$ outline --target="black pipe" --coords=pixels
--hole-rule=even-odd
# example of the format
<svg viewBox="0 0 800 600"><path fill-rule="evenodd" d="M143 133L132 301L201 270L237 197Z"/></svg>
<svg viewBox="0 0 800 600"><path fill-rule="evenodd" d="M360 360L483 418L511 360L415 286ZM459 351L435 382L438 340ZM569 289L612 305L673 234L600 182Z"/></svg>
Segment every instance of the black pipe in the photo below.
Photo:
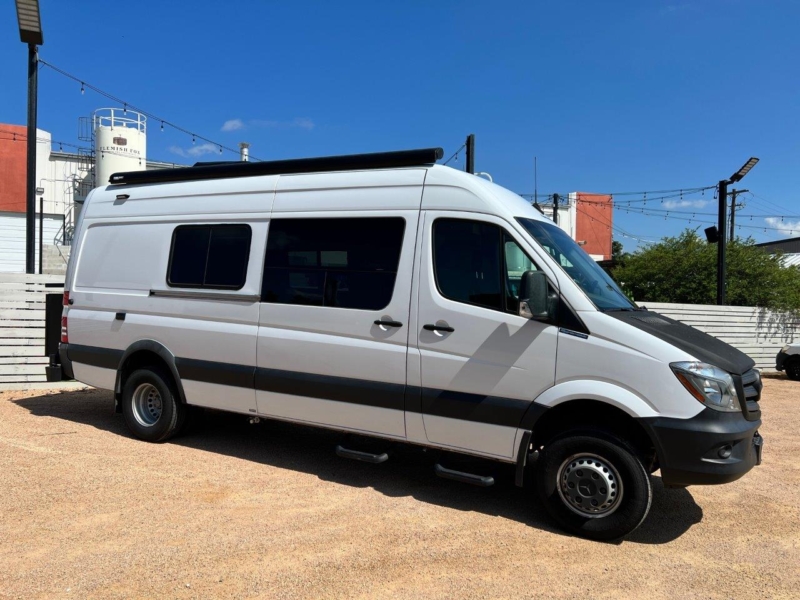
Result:
<svg viewBox="0 0 800 600"><path fill-rule="evenodd" d="M39 211L40 215L39 224L39 274L43 274L43 208L43 204L44 200L43 195L40 199Z"/></svg>
<svg viewBox="0 0 800 600"><path fill-rule="evenodd" d="M475 158L475 134L469 134L466 141L466 172L472 174L476 173L475 172L474 162Z"/></svg>

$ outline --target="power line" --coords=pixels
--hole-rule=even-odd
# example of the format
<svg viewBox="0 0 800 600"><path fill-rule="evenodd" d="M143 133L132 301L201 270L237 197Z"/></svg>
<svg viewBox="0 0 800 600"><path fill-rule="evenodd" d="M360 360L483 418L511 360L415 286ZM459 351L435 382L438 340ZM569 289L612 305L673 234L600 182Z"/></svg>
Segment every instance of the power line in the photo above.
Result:
<svg viewBox="0 0 800 600"><path fill-rule="evenodd" d="M48 67L61 75L81 84L81 91L87 88L104 97L118 104L123 106L123 110L130 109L145 116L153 122L160 122L162 130L164 126L168 126L187 135L192 137L193 143L197 140L201 140L220 148L238 155L239 150L224 145L220 143L195 133L176 124L166 119L144 110L131 103L124 100L91 84L84 80L39 58L38 61L41 65ZM259 159L251 155L251 159L259 161Z"/></svg>

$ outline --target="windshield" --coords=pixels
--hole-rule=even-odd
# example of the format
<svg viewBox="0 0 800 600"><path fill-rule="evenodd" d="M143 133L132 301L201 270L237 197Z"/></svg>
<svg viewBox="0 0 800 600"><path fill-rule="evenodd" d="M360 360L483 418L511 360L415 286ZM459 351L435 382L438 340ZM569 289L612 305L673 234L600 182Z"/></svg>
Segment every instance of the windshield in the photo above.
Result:
<svg viewBox="0 0 800 600"><path fill-rule="evenodd" d="M611 278L584 250L561 229L553 224L525 218L517 219L536 241L543 247L586 294L599 310L636 310L636 306L629 300Z"/></svg>

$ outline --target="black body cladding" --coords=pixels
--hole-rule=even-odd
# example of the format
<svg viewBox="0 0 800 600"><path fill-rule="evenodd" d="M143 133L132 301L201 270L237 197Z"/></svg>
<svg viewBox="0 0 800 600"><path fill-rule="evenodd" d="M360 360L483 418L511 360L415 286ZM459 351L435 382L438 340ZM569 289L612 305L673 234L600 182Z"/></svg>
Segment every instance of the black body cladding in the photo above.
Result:
<svg viewBox="0 0 800 600"><path fill-rule="evenodd" d="M718 367L734 375L741 375L754 367L755 363L750 357L737 349L697 329L654 312L641 310L643 311L610 311L605 314L611 316L648 333L690 354L699 360Z"/></svg>

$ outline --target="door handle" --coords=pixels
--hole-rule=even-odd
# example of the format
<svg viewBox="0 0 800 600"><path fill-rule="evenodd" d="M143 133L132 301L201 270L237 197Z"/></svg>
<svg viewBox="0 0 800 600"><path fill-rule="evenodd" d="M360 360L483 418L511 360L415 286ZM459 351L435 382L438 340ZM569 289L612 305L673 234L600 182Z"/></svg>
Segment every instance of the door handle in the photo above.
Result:
<svg viewBox="0 0 800 600"><path fill-rule="evenodd" d="M432 324L423 324L423 329L430 331L450 332L454 332L454 328L447 326L443 326Z"/></svg>
<svg viewBox="0 0 800 600"><path fill-rule="evenodd" d="M390 320L379 320L374 321L375 326L376 325L388 327L394 327L398 328L404 326L401 322Z"/></svg>

